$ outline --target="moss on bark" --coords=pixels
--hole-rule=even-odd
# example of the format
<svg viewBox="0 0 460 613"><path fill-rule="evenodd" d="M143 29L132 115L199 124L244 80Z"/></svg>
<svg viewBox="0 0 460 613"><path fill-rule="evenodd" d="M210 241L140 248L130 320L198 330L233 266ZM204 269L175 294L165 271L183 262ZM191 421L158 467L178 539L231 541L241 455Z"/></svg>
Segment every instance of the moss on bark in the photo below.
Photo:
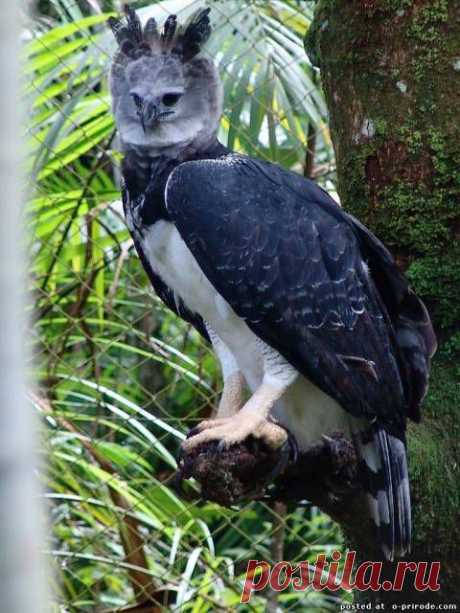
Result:
<svg viewBox="0 0 460 613"><path fill-rule="evenodd" d="M444 598L460 598L458 583L460 572L457 556L460 546L459 526L460 479L458 459L460 378L460 131L460 4L454 0L321 0L316 5L315 18L306 40L306 49L310 57L320 68L330 114L331 131L337 157L338 189L344 207L370 227L390 249L409 276L413 285L429 306L441 343L431 381L431 389L424 406L425 422L409 429L410 465L414 506L414 555L443 561Z"/></svg>

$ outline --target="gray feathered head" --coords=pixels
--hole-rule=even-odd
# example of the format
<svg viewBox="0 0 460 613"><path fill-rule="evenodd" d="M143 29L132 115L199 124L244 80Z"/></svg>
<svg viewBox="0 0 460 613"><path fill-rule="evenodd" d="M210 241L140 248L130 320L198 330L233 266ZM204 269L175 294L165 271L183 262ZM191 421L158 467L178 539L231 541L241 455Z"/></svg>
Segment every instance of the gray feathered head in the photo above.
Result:
<svg viewBox="0 0 460 613"><path fill-rule="evenodd" d="M212 61L199 55L202 47L211 34L208 9L198 10L184 26L178 26L176 15L168 16L160 32L155 18L150 18L143 28L138 16L132 8L126 7L126 19L109 18L109 23L119 46L111 65L110 84L113 110L123 145L143 145L161 151L207 142L215 136L222 109L222 89L217 72Z"/></svg>

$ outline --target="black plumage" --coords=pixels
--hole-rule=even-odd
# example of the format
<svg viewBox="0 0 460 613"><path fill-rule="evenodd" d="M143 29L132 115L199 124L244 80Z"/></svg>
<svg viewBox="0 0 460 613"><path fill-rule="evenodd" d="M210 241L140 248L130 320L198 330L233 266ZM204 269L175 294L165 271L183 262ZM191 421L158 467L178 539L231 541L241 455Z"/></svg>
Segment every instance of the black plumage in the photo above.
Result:
<svg viewBox="0 0 460 613"><path fill-rule="evenodd" d="M178 40L174 51L180 53L185 61L188 61L198 54L204 44L208 39L211 33L209 18L210 8L205 8L196 12L192 17Z"/></svg>
<svg viewBox="0 0 460 613"><path fill-rule="evenodd" d="M163 33L162 31L161 39L163 46L169 45L172 41L176 33L177 23L177 19L176 15L169 15L164 24Z"/></svg>
<svg viewBox="0 0 460 613"><path fill-rule="evenodd" d="M139 160L127 154L124 164L124 174L127 179L126 206L138 206L138 215L145 229L163 218L174 224L209 281L258 337L277 351L302 374L335 400L354 417L365 419L370 426L354 434L362 459L363 477L367 490L376 502L375 516L382 544L388 557L407 552L410 547L411 516L405 443L406 417L419 420L419 407L427 387L430 357L437 345L425 306L412 291L387 250L362 224L346 213L316 184L277 166L233 153L217 143L185 161L157 158L144 163L144 170L139 177ZM136 247L157 294L174 312L194 326L204 338L208 338L205 325L199 314L191 312L154 272L143 251L139 237L143 230L141 226L133 235Z"/></svg>
<svg viewBox="0 0 460 613"><path fill-rule="evenodd" d="M403 382L405 357L397 343L398 299L394 291L380 294L377 282L391 283L399 294L399 306L413 298L405 279L384 247L314 183L271 164L236 155L230 155L218 161L199 161L182 164L174 172L169 182L166 197L167 210L183 238L212 284L255 333L354 416L377 420L392 433L403 438L406 415L412 413L404 390L412 388L412 382ZM422 338L413 341L423 342L423 324L430 330L429 320L413 322L421 326ZM375 280L373 270L379 260L385 265ZM366 272L361 259L371 262L371 275ZM420 380L423 389L427 381Z"/></svg>
<svg viewBox="0 0 460 613"><path fill-rule="evenodd" d="M127 21L127 25L130 32L132 39L137 43L141 43L143 36L142 25L140 19L137 14L132 7L126 5L125 10Z"/></svg>
<svg viewBox="0 0 460 613"><path fill-rule="evenodd" d="M147 20L144 30L144 38L145 42L151 46L151 47L158 44L160 40L160 34L158 30L158 26L155 18L152 17Z"/></svg>
<svg viewBox="0 0 460 613"><path fill-rule="evenodd" d="M327 193L311 182L271 164L232 154L215 161L195 161L180 165L172 174L166 191L166 208L173 222L211 283L260 339L276 350L302 374L335 400L354 417L364 418L369 424L363 435L371 441L367 445L362 442L363 431L354 435L362 458L363 481L375 504L373 514L386 556L403 555L410 549L411 515L405 440L406 417L419 418L419 405L426 391L430 357L437 345L424 304L412 292L388 251L367 229L337 206Z"/></svg>
<svg viewBox="0 0 460 613"><path fill-rule="evenodd" d="M169 15L164 24L161 34L158 30L157 23L154 18L149 18L143 28L140 19L132 7L126 6L125 11L125 20L113 17L108 17L108 23L114 35L122 54L132 59L136 59L142 55L150 55L158 51L165 54L170 52L181 57L182 62L190 62L201 50L211 33L209 17L210 8L198 9L190 18L189 22L182 28L178 28L177 15Z"/></svg>

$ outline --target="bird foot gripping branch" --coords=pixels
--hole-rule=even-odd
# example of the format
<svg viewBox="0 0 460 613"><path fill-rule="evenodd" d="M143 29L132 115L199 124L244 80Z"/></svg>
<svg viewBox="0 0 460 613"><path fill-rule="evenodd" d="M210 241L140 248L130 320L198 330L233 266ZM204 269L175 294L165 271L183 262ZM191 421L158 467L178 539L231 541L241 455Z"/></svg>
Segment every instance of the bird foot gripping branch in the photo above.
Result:
<svg viewBox="0 0 460 613"><path fill-rule="evenodd" d="M188 451L182 451L179 461L179 468L176 479L179 491L183 493L182 488L184 479L194 478L201 485L201 498L219 503L223 506L230 506L244 500L259 499L264 497L277 478L285 473L289 466L294 465L298 458L298 450L294 437L282 427L271 424L282 432L286 442L276 448L270 447L263 440L252 436L226 449L221 448L219 441L208 441L193 447Z"/></svg>
<svg viewBox="0 0 460 613"><path fill-rule="evenodd" d="M362 504L362 490L356 453L353 443L339 432L323 437L321 441L305 452L300 453L294 437L286 431L286 443L277 449L267 446L263 440L250 437L226 449L219 449L219 441L206 442L194 447L188 452L183 451L179 459L179 469L176 475L176 481L179 491L183 493L183 480L194 478L201 486L200 498L226 506L230 506L243 501L258 499L273 501L295 502L306 499L338 519L340 514L354 514L354 510ZM356 514L362 525L363 512Z"/></svg>
<svg viewBox="0 0 460 613"><path fill-rule="evenodd" d="M216 440L219 441L218 447L219 451L223 450L243 441L250 435L254 438L263 440L267 446L275 451L282 447L285 443L287 439L287 434L285 429L279 426L271 420L267 419L253 411L243 410L236 415L226 418L206 420L202 422L188 434L187 440L182 445L185 450L189 452L195 447L203 443Z"/></svg>

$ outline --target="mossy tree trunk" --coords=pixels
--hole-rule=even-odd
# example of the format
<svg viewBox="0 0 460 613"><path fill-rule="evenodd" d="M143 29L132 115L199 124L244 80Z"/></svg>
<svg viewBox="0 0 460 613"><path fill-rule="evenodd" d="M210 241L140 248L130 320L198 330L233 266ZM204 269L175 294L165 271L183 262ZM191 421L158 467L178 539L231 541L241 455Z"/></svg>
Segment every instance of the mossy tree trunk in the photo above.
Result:
<svg viewBox="0 0 460 613"><path fill-rule="evenodd" d="M359 218L389 247L430 309L440 342L440 347L433 368L430 392L424 404L422 425L409 427L409 456L413 505L414 538L412 559L441 561L441 592L416 594L407 586L402 594L385 593L369 596L375 602L440 602L460 603L460 480L458 451L460 438L460 241L460 3L456 0L320 0L316 5L315 18L306 40L307 53L320 68L330 114L331 131L337 157L338 189L344 208ZM361 559L372 559L366 542L359 542L356 535L351 545L359 549Z"/></svg>

